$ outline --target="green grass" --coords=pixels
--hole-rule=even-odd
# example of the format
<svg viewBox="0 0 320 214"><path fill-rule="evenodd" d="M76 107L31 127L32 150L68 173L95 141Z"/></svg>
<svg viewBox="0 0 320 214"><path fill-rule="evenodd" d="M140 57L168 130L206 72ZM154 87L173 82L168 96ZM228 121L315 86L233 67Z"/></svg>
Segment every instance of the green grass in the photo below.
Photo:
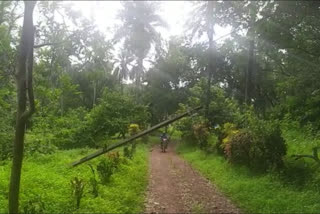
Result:
<svg viewBox="0 0 320 214"><path fill-rule="evenodd" d="M304 168L300 171L292 170L298 176L286 177L275 173L255 174L245 167L235 166L230 165L224 158L215 154L207 154L199 149L182 142L177 149L178 153L189 162L205 176L220 188L219 189L227 196L232 199L235 204L245 212L256 213L318 213L320 210L320 189L319 184L320 178L319 174L313 174L312 179L307 178L309 175L300 174L299 172L307 172ZM307 144L307 138L302 142L303 137L297 135L297 133L286 133L288 138L289 153L293 153L300 150L304 152L303 147L299 149L299 145L303 145L310 148L310 144L317 144L314 142ZM300 141L298 145L289 141L293 139L298 139L298 136ZM294 179L298 179L306 178L305 182L299 183ZM290 148L291 143L293 148ZM301 167L308 167L304 165Z"/></svg>
<svg viewBox="0 0 320 214"><path fill-rule="evenodd" d="M72 161L76 160L93 151L94 150L80 149L64 151L59 151L51 155L44 155L38 154L25 158L23 165L20 196L20 206L21 210L31 200L37 199L38 195L45 204L45 213L137 213L143 211L144 194L147 183L147 156L148 146L140 144L132 160L128 159L127 163L123 163L116 172L112 175L110 183L106 185L99 184L99 196L95 199L90 192L89 178L93 176L87 162L74 168L70 168L69 165ZM8 187L10 172L10 163L8 162L0 162L0 213L7 213L7 203ZM70 180L76 176L85 180L85 192L79 210L75 210L74 199L71 192ZM100 159L105 157L100 157L91 161L90 164L96 165Z"/></svg>

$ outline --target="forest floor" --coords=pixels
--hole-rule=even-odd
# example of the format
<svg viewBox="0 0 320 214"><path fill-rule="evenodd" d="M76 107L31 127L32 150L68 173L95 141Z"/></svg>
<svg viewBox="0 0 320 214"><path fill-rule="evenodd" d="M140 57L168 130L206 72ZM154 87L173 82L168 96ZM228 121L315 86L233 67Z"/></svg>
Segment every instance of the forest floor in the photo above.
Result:
<svg viewBox="0 0 320 214"><path fill-rule="evenodd" d="M145 212L148 213L240 213L240 210L228 199L208 180L202 176L196 171L185 161L176 154L174 146L171 142L166 153L162 153L160 150L159 145L155 145L150 151L149 172L149 183L147 193L147 198L145 204Z"/></svg>

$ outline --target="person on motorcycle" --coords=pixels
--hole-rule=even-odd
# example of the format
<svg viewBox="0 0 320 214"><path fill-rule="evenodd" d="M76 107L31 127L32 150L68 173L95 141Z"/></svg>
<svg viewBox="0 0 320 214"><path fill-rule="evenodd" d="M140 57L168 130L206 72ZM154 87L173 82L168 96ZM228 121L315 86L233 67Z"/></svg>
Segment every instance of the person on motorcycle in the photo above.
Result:
<svg viewBox="0 0 320 214"><path fill-rule="evenodd" d="M161 145L162 152L165 152L165 148L166 150L168 143L168 139L169 141L167 134L164 132L163 132L160 137L161 143L160 141Z"/></svg>

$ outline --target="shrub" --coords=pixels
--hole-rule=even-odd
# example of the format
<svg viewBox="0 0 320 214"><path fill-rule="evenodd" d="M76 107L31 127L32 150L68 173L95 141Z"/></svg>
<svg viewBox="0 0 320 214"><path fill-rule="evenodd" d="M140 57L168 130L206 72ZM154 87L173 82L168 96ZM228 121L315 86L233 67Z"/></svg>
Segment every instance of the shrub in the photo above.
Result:
<svg viewBox="0 0 320 214"><path fill-rule="evenodd" d="M98 181L97 182L95 171L93 167L91 167L93 166L89 164L90 170L91 168L92 176L89 180L89 181L91 188L91 192L95 198L98 196L99 192L99 188Z"/></svg>
<svg viewBox="0 0 320 214"><path fill-rule="evenodd" d="M117 151L113 152L107 153L107 157L111 163L113 168L116 169L118 168L121 162L120 153Z"/></svg>
<svg viewBox="0 0 320 214"><path fill-rule="evenodd" d="M78 177L75 177L70 181L72 190L72 195L74 196L76 203L76 208L79 209L80 207L80 203L83 196L85 184L83 179L79 179Z"/></svg>
<svg viewBox="0 0 320 214"><path fill-rule="evenodd" d="M197 143L200 147L201 148L205 148L207 146L208 140L207 142L210 132L209 134L209 129L206 123L202 122L201 123L197 123L192 126L194 138L196 139Z"/></svg>
<svg viewBox="0 0 320 214"><path fill-rule="evenodd" d="M97 170L100 178L100 180L102 184L107 184L110 180L112 173L113 175L114 163L107 158L103 158L98 164L97 166Z"/></svg>
<svg viewBox="0 0 320 214"><path fill-rule="evenodd" d="M225 143L224 150L226 156L231 163L244 164L250 166L250 162L255 160L252 160L252 150L254 146L254 140L252 135L249 131L245 130L240 130L242 131L237 131L237 132L228 137L228 141Z"/></svg>
<svg viewBox="0 0 320 214"><path fill-rule="evenodd" d="M236 125L232 123L226 123L221 127L217 128L215 131L218 135L218 140L216 144L216 148L217 150L221 155L224 154L224 150L227 143L228 144L230 142L230 138L235 134L239 132L240 131L236 129Z"/></svg>
<svg viewBox="0 0 320 214"><path fill-rule="evenodd" d="M251 129L242 129L237 132L229 132L229 136L225 137L225 144L224 148L225 154L229 161L233 163L237 163L244 164L256 169L265 170L271 168L275 169L283 166L283 158L286 153L286 145L284 140L281 135L281 131L279 126L276 121L267 121L255 119L251 121ZM256 126L253 128L253 124Z"/></svg>
<svg viewBox="0 0 320 214"><path fill-rule="evenodd" d="M0 161L3 160L10 158L12 155L13 135L5 133L0 133Z"/></svg>
<svg viewBox="0 0 320 214"><path fill-rule="evenodd" d="M287 147L284 140L281 135L281 130L278 123L276 122L270 121L268 122L264 122L263 126L265 131L257 133L254 134L257 135L257 136L259 144L258 143L259 148L262 152L261 156L260 157L260 161L264 167L273 167L278 168L283 166L283 158L286 154L287 150Z"/></svg>
<svg viewBox="0 0 320 214"><path fill-rule="evenodd" d="M130 124L128 131L129 131L130 136L136 135L136 134L140 132L140 129L138 124Z"/></svg>
<svg viewBox="0 0 320 214"><path fill-rule="evenodd" d="M207 141L206 151L209 152L214 152L215 148L216 150L216 146L218 143L218 137L214 134L210 133L212 134L209 134Z"/></svg>
<svg viewBox="0 0 320 214"><path fill-rule="evenodd" d="M39 134L36 135L32 134L28 134L27 136L26 134L25 151L26 155L30 155L34 153L47 154L51 154L57 150L57 147L53 144L51 135L45 136L43 136Z"/></svg>
<svg viewBox="0 0 320 214"><path fill-rule="evenodd" d="M44 213L45 211L45 205L41 198L39 197L36 198L31 200L30 199L24 207L23 205L23 213L26 214L37 214Z"/></svg>
<svg viewBox="0 0 320 214"><path fill-rule="evenodd" d="M133 142L130 149L129 146L125 146L123 149L123 153L124 157L129 158L127 159L132 159L133 157L133 156L135 149L135 145Z"/></svg>

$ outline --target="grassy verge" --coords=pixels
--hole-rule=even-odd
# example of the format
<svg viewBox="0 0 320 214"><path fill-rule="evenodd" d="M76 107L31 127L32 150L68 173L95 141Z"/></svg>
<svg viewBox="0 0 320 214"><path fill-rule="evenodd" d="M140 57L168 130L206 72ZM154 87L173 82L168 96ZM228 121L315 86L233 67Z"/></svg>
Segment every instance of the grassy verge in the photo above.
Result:
<svg viewBox="0 0 320 214"><path fill-rule="evenodd" d="M50 155L43 155L39 154L28 157L24 160L22 175L20 201L22 213L23 207L27 206L30 201L34 201L33 206L40 206L40 201L44 203L45 213L137 213L143 211L144 194L147 183L147 156L148 146L140 143L132 160L127 159L126 163L121 164L119 168L111 177L111 181L106 185L99 184L99 195L95 198L91 193L91 188L89 180L93 175L87 162L75 168L70 168L69 165L72 161L76 160L93 151L94 150L80 149L64 151L60 151ZM10 166L10 162L0 162L0 213L7 213L7 201ZM84 196L81 201L80 209L75 210L75 200L72 194L70 180L75 177L85 180ZM90 161L90 165L96 165L102 157Z"/></svg>
<svg viewBox="0 0 320 214"><path fill-rule="evenodd" d="M213 154L208 154L192 146L182 143L181 143L177 149L178 153L189 162L194 168L198 169L201 173L218 186L221 191L235 202L244 212L257 213L318 213L320 209L320 193L318 185L315 186L313 182L305 182L299 185L287 181L277 174L272 173L264 174L254 174L247 167L231 166L223 157ZM305 176L299 173L298 177L303 177Z"/></svg>

